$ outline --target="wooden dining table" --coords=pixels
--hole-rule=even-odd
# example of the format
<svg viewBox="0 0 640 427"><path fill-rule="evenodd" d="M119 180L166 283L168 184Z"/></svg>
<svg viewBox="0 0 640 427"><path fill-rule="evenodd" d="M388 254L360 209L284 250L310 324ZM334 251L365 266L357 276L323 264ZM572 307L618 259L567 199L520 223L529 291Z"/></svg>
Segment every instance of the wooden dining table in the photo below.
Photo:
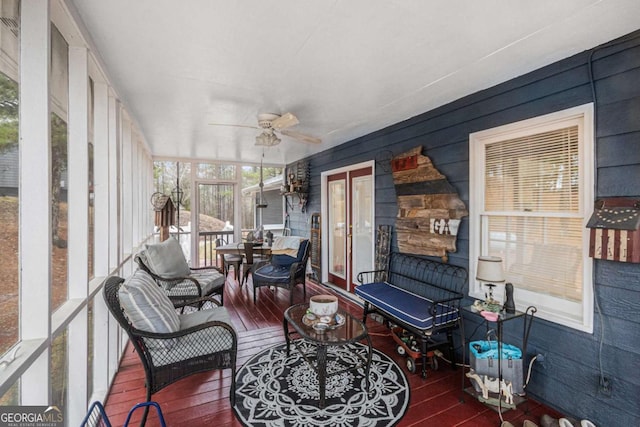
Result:
<svg viewBox="0 0 640 427"><path fill-rule="evenodd" d="M222 265L223 261L223 256L226 254L230 254L243 255L245 251L244 243L231 243L229 244L222 245L215 248L216 254L216 265ZM260 254L264 258L269 258L271 255L271 247L265 244L260 245L253 245L253 252L254 256Z"/></svg>
<svg viewBox="0 0 640 427"><path fill-rule="evenodd" d="M232 243L228 244L222 245L215 248L216 254L216 258L220 261L223 255L228 254L243 255L245 251L244 247L244 243ZM260 254L264 257L269 257L271 254L271 247L265 244L253 246L253 254ZM219 265L218 263L215 264Z"/></svg>
<svg viewBox="0 0 640 427"><path fill-rule="evenodd" d="M215 250L218 256L226 254L244 254L244 243L232 243L216 247ZM253 246L254 253L259 253L265 255L271 255L271 247L265 244L261 244L263 245Z"/></svg>

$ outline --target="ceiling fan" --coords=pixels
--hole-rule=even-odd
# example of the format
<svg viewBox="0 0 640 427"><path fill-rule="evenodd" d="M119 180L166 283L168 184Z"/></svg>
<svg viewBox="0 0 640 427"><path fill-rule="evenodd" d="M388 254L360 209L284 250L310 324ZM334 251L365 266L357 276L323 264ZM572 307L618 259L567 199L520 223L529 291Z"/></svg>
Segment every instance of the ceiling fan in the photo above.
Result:
<svg viewBox="0 0 640 427"><path fill-rule="evenodd" d="M297 117L291 113L287 113L280 115L272 113L260 113L258 116L258 126L242 125L231 124L209 123L215 126L225 126L242 127L263 130L256 138L256 146L274 146L280 143L281 141L277 134L281 134L306 143L321 143L321 139L288 129L289 128L299 123Z"/></svg>

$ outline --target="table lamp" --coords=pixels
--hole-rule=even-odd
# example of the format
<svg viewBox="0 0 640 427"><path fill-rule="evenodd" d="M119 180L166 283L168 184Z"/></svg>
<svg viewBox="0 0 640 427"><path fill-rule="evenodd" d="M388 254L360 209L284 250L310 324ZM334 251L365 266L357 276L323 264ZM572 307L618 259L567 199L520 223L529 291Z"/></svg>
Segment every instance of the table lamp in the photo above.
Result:
<svg viewBox="0 0 640 427"><path fill-rule="evenodd" d="M480 256L478 259L476 274L476 279L485 283L488 288L488 292L485 294L486 300L486 310L491 311L498 312L502 309L500 305L493 297L493 289L496 285L496 283L503 283L505 280L502 265L502 260L500 257L490 256Z"/></svg>

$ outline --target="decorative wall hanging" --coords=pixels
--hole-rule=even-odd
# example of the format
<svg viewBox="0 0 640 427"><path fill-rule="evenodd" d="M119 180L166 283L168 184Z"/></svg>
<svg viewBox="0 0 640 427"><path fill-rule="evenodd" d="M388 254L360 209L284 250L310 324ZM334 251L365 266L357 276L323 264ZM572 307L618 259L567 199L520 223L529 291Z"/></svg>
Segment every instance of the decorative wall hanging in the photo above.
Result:
<svg viewBox="0 0 640 427"><path fill-rule="evenodd" d="M378 225L377 227L375 251L374 270L381 272L374 277L375 282L387 281L387 273L389 266L391 247L391 242L392 226L388 225Z"/></svg>
<svg viewBox="0 0 640 427"><path fill-rule="evenodd" d="M281 193L285 198L287 205L287 210L293 211L294 207L293 202L294 196L298 199L301 212L305 212L308 199L310 173L308 161L299 161L288 167L286 171L286 181L281 189Z"/></svg>
<svg viewBox="0 0 640 427"><path fill-rule="evenodd" d="M447 180L433 165L429 157L422 155L422 147L420 146L394 157L391 163L398 206L398 213L396 223L396 229L399 251L403 253L417 254L441 257L444 263L448 261L447 252L456 252L456 240L461 219L469 214L463 201L459 197L455 189Z"/></svg>
<svg viewBox="0 0 640 427"><path fill-rule="evenodd" d="M640 200L628 198L607 198L596 201L593 214L587 224L590 229L590 240L589 255L593 258L623 262L640 263Z"/></svg>

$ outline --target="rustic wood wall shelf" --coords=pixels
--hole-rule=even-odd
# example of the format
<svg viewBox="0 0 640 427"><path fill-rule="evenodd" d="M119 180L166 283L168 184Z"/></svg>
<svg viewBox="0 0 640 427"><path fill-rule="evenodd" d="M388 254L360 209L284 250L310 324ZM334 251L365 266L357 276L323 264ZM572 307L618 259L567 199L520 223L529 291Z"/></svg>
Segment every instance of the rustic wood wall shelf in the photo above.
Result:
<svg viewBox="0 0 640 427"><path fill-rule="evenodd" d="M309 165L307 161L299 161L287 168L286 181L282 188L281 195L284 196L286 201L288 210L294 210L295 199L297 199L298 204L303 213L306 209L309 191Z"/></svg>

